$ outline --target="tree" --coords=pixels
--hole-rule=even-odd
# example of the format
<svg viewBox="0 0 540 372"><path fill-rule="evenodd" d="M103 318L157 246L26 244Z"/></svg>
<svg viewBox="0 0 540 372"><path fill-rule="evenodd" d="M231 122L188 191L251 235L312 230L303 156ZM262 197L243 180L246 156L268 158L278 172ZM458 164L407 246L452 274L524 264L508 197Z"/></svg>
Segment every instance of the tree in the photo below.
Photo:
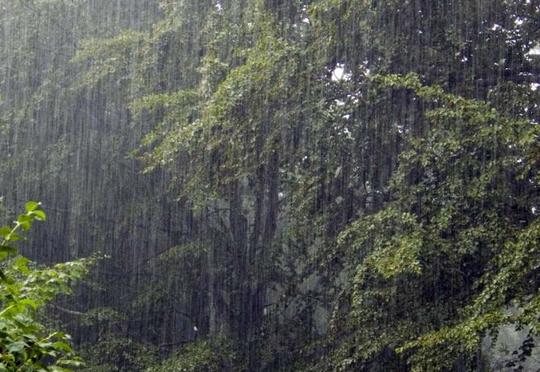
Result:
<svg viewBox="0 0 540 372"><path fill-rule="evenodd" d="M425 113L429 126L425 133L407 135L409 148L400 155L399 166L392 178L388 192L391 199L379 212L356 219L340 236L340 244L347 247L349 257L363 257L350 265L355 278L347 294L349 308L337 308L334 319L334 331L342 330L341 346L335 354L342 365L367 368L377 362L396 370L406 359L414 371L427 371L453 369L481 369L484 361L479 357L481 342L488 333L496 334L498 327L509 324L529 329L531 336L538 336L540 244L540 227L538 218L540 167L538 156L539 126L529 120L512 118L499 112L489 103L446 93L440 87L423 85L415 74L403 76L391 75L374 78L383 89L400 90L413 94L429 107Z"/></svg>

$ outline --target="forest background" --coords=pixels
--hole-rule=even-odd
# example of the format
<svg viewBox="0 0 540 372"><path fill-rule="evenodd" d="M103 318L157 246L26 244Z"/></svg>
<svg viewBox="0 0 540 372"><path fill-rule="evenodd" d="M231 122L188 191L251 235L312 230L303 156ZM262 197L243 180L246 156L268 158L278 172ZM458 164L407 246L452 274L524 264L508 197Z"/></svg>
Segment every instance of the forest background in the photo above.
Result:
<svg viewBox="0 0 540 372"><path fill-rule="evenodd" d="M0 0L0 218L8 222L27 200L41 200L49 221L35 226L23 254L43 265L106 254L70 297L60 297L46 309L45 323L71 333L88 371L220 371L355 370L378 371L492 370L531 368L539 328L540 238L539 162L540 4L534 0L198 0ZM501 342L503 330L518 338L510 347Z"/></svg>

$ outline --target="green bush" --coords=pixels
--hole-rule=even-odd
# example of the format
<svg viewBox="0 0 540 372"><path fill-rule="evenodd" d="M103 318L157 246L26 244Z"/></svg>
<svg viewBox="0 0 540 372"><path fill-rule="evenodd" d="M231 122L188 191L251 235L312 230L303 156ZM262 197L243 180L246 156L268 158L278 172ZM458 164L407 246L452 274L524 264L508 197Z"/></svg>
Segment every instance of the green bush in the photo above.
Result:
<svg viewBox="0 0 540 372"><path fill-rule="evenodd" d="M238 365L237 357L229 341L221 337L217 337L213 339L204 339L192 342L186 344L159 365L146 370L146 372L203 372L231 370L233 365Z"/></svg>
<svg viewBox="0 0 540 372"><path fill-rule="evenodd" d="M25 206L25 213L19 215L13 225L0 227L0 371L67 371L82 364L80 359L75 355L70 344L70 336L64 333L49 330L37 319L38 311L42 309L58 295L70 293L72 283L82 278L88 271L93 259L84 259L71 262L58 264L52 267L42 268L32 264L30 260L18 254L15 244L24 239L22 233L29 230L35 221L46 221L46 215L38 202L28 202Z"/></svg>

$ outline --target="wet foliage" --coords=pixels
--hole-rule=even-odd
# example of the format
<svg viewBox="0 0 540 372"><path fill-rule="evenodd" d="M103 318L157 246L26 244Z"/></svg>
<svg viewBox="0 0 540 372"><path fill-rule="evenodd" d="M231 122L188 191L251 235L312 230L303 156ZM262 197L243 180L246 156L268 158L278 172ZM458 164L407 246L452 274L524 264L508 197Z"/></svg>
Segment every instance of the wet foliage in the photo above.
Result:
<svg viewBox="0 0 540 372"><path fill-rule="evenodd" d="M417 371L534 369L539 316L540 230L539 226L540 4L534 0L387 0L93 0L0 0L0 215L10 219L25 200L42 200L50 218L46 226L37 226L23 254L44 265L84 258L98 251L108 254L70 296L57 299L45 320L71 333L88 371L267 371L308 370Z"/></svg>

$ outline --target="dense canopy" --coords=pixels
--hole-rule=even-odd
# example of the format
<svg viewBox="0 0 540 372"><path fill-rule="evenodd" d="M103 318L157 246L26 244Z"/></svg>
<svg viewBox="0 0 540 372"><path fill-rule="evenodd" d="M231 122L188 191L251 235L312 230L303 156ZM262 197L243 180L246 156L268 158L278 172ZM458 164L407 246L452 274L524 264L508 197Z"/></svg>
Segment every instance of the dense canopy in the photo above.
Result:
<svg viewBox="0 0 540 372"><path fill-rule="evenodd" d="M84 371L447 371L536 370L540 323L540 2L531 0L0 0L0 218L9 222L27 200L41 200L49 221L35 226L21 252L43 265L105 255L69 296L48 296L43 325L72 334L74 349L85 362ZM0 310L7 302L0 294Z"/></svg>

